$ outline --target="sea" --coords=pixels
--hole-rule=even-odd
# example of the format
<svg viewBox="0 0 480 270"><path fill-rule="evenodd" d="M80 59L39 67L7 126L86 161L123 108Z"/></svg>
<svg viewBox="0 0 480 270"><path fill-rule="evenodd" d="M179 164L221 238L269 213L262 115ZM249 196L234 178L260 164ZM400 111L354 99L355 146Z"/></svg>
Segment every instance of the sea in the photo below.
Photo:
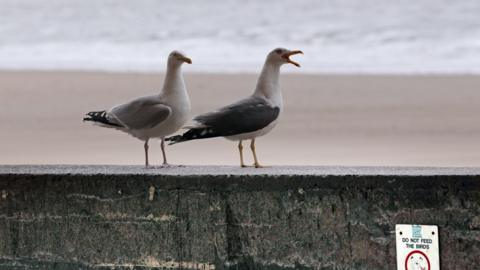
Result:
<svg viewBox="0 0 480 270"><path fill-rule="evenodd" d="M193 64L187 70L194 72L258 72L268 52L277 47L302 50L305 54L294 58L304 66L300 70L292 66L286 68L286 72L334 73L480 73L480 1L474 0L234 0L0 0L0 70L75 70L140 72L161 71L165 69L166 57L171 50L177 49L182 51L193 59Z"/></svg>

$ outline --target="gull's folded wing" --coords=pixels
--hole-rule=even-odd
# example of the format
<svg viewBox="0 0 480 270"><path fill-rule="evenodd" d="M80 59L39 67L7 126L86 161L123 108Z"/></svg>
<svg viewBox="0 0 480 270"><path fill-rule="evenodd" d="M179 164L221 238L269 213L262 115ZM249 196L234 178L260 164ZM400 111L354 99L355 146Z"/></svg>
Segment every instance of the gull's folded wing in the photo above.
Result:
<svg viewBox="0 0 480 270"><path fill-rule="evenodd" d="M171 109L169 106L162 104L160 100L156 97L142 97L121 105L119 105L111 109L108 114L121 124L130 129L145 129L154 127L167 119L171 113Z"/></svg>
<svg viewBox="0 0 480 270"><path fill-rule="evenodd" d="M209 127L220 136L229 136L244 133L252 132L263 128L267 126L277 118L279 114L279 107L273 107L263 98L252 96L213 112L197 116L194 120L200 123L204 126Z"/></svg>

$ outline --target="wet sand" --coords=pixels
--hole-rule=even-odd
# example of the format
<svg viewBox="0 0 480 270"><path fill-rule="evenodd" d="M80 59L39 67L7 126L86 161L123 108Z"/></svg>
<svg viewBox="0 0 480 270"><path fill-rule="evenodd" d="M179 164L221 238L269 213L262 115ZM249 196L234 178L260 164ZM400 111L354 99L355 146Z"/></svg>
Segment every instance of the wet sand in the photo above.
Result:
<svg viewBox="0 0 480 270"><path fill-rule="evenodd" d="M285 107L279 124L273 132L258 140L257 149L261 161L266 165L313 165L472 166L480 166L480 76L467 75L313 75L284 74L281 79ZM161 88L163 74L80 72L13 72L1 71L0 76L0 164L143 164L143 147L141 142L116 130L104 129L81 121L84 113L91 110L104 109L138 96L156 93ZM226 104L251 93L255 85L257 75L245 74L186 74L186 82L189 89L194 115ZM236 143L219 138L178 144L167 148L169 162L177 164L199 164L237 165L238 159ZM161 164L161 153L157 141L151 143L151 164ZM247 160L251 163L251 154L246 151Z"/></svg>

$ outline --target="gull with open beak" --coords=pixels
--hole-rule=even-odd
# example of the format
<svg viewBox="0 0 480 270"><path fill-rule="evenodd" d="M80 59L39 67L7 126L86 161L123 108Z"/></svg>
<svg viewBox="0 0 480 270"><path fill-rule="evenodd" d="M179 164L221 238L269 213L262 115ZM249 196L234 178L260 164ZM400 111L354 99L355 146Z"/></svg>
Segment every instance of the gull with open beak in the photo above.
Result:
<svg viewBox="0 0 480 270"><path fill-rule="evenodd" d="M83 121L91 121L104 127L118 129L144 141L145 161L145 166L149 168L148 144L150 139L155 138L161 139L161 148L163 156L163 166L168 166L165 150L165 137L171 135L177 131L189 120L191 107L189 97L185 85L181 69L183 63L192 64L191 58L186 57L182 52L176 51L172 51L168 57L166 74L163 87L160 93L156 95L137 98L129 102L119 105L107 110L89 112Z"/></svg>
<svg viewBox="0 0 480 270"><path fill-rule="evenodd" d="M246 167L243 157L243 147L242 142L245 140L251 140L250 146L253 154L254 162L254 167L258 168L262 167L259 162L256 152L255 143L256 138L264 135L271 131L276 125L283 106L283 101L279 83L280 67L284 64L289 63L299 67L301 66L297 63L289 58L293 55L303 53L297 50L289 50L282 48L276 48L268 54L253 94L246 98L232 104L211 112L200 115L193 119L194 123L184 134L165 139L173 144L192 140L216 137L224 137L230 140L238 141L238 146L240 157L240 163L241 167Z"/></svg>

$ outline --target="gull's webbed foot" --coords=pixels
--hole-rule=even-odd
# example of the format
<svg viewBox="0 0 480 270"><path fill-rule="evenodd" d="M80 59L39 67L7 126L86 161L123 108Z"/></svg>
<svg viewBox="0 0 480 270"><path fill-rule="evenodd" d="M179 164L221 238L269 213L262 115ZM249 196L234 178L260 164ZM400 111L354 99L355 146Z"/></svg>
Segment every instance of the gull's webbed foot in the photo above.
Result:
<svg viewBox="0 0 480 270"><path fill-rule="evenodd" d="M252 165L256 168L267 168L271 166L266 166L258 164L254 164Z"/></svg>

